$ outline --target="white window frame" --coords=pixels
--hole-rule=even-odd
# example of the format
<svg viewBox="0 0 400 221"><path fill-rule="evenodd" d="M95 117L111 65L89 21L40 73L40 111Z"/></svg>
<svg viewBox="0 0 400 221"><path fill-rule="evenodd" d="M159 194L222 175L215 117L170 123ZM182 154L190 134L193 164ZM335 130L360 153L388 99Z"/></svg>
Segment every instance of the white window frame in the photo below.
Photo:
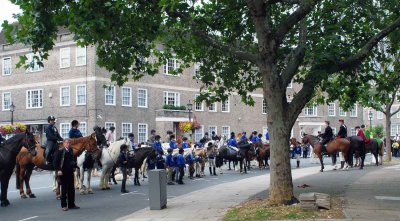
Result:
<svg viewBox="0 0 400 221"><path fill-rule="evenodd" d="M335 117L336 115L336 104L334 103L328 103L327 107L328 105L328 116L330 116ZM334 110L330 109L332 104L333 105L333 109ZM332 110L333 114L331 112Z"/></svg>
<svg viewBox="0 0 400 221"><path fill-rule="evenodd" d="M70 47L63 47L65 48L60 48L60 69L67 68L71 67L70 66ZM68 61L66 65L64 67L63 64L63 59L67 59ZM65 57L62 56L65 55ZM63 54L64 53L66 54Z"/></svg>
<svg viewBox="0 0 400 221"><path fill-rule="evenodd" d="M344 117L348 116L347 115L347 112L344 111L342 107L339 106L339 116Z"/></svg>
<svg viewBox="0 0 400 221"><path fill-rule="evenodd" d="M137 105L138 104L137 106L140 108L148 108L148 91L147 89L139 88L138 89L138 101ZM145 99L144 97L145 101L145 105L140 105L140 94L139 92L141 91L145 91Z"/></svg>
<svg viewBox="0 0 400 221"><path fill-rule="evenodd" d="M137 140L138 138L138 143L145 142L149 141L148 140L148 124L144 123L138 123L138 133ZM144 125L146 126L145 139L144 141L140 140L141 135L140 134L140 126L143 126Z"/></svg>
<svg viewBox="0 0 400 221"><path fill-rule="evenodd" d="M314 117L318 116L318 107L315 105L312 106L304 108L304 115L310 117ZM310 109L312 113L310 115Z"/></svg>
<svg viewBox="0 0 400 221"><path fill-rule="evenodd" d="M198 63L198 62L194 64L194 70L193 75L197 76L195 77L199 76L200 66L201 68L201 63Z"/></svg>
<svg viewBox="0 0 400 221"><path fill-rule="evenodd" d="M87 65L87 47L83 47L77 46L76 49L76 66L83 66ZM84 57L84 63L78 63L78 58L80 57ZM80 55L79 53L80 51L84 51L84 55Z"/></svg>
<svg viewBox="0 0 400 221"><path fill-rule="evenodd" d="M32 68L30 65L30 64L33 60L33 57L36 55L33 53L28 53L30 54L26 54L27 59L26 61L28 65L29 63L29 66L27 70L26 71L26 72L31 73L43 71L44 67L39 66L39 65L36 60Z"/></svg>
<svg viewBox="0 0 400 221"><path fill-rule="evenodd" d="M266 99L262 99L262 114L265 114L266 116L267 112L267 104L265 100Z"/></svg>
<svg viewBox="0 0 400 221"><path fill-rule="evenodd" d="M202 139L204 136L204 128L202 125L201 128L196 129L194 134L195 142L199 142L201 138Z"/></svg>
<svg viewBox="0 0 400 221"><path fill-rule="evenodd" d="M78 84L80 85L76 85L76 105L86 105L87 103L87 86L84 84ZM84 103L77 103L79 102L78 95L79 95L78 92L78 87L84 87L84 91L85 101Z"/></svg>
<svg viewBox="0 0 400 221"><path fill-rule="evenodd" d="M225 126L221 126L221 136L224 135L228 138L230 138L230 132L231 134L230 126L229 126L223 125ZM228 133L224 133L224 128L228 128Z"/></svg>
<svg viewBox="0 0 400 221"><path fill-rule="evenodd" d="M130 87L121 87L121 105L125 107L132 107L132 88ZM129 90L129 102L128 104L124 104L124 90L127 90L125 89Z"/></svg>
<svg viewBox="0 0 400 221"><path fill-rule="evenodd" d="M266 137L265 136L268 131L268 127L263 127L262 132L262 140L265 141L266 141Z"/></svg>
<svg viewBox="0 0 400 221"><path fill-rule="evenodd" d="M5 111L9 111L10 109L11 103L12 105L12 96L11 92L3 92L2 95L2 110ZM10 98L10 104L9 104L10 106L7 108L5 105L6 101L5 103L5 95L8 94L9 94Z"/></svg>
<svg viewBox="0 0 400 221"><path fill-rule="evenodd" d="M209 125L208 130L209 136L211 136L212 132L213 131L216 133L214 134L218 134L218 127L215 125ZM211 128L214 128L215 130L211 130Z"/></svg>
<svg viewBox="0 0 400 221"><path fill-rule="evenodd" d="M217 112L217 106L218 108L217 102L215 102L213 103L208 106L207 105L208 112ZM210 110L211 105L212 106L214 107L214 110Z"/></svg>
<svg viewBox="0 0 400 221"><path fill-rule="evenodd" d="M172 65L175 66L171 69L175 70L178 69L179 65L179 63L175 56L172 58L167 59L166 63L163 66L163 73L164 75L173 76L180 76L180 74L175 75L168 73L170 72L169 69L168 64L169 60L172 60L174 64Z"/></svg>
<svg viewBox="0 0 400 221"><path fill-rule="evenodd" d="M333 134L336 135L337 131L336 127L332 127Z"/></svg>
<svg viewBox="0 0 400 221"><path fill-rule="evenodd" d="M396 113L396 117L399 118L400 118L400 111ZM397 108L396 109L397 111Z"/></svg>
<svg viewBox="0 0 400 221"><path fill-rule="evenodd" d="M109 129L112 125L113 126L115 127L114 134L114 140L116 140L116 128L117 130L116 126L116 122L105 122L105 128L107 131L107 133Z"/></svg>
<svg viewBox="0 0 400 221"><path fill-rule="evenodd" d="M70 99L71 101L70 97L71 99L70 93L71 95L70 90L70 86L64 86L60 87L60 106L70 106L70 102L71 104ZM68 99L66 104L63 104L63 89L68 89Z"/></svg>
<svg viewBox="0 0 400 221"><path fill-rule="evenodd" d="M378 113L376 115L378 120L380 120L384 119L384 113L380 111L377 110L376 112Z"/></svg>
<svg viewBox="0 0 400 221"><path fill-rule="evenodd" d="M355 104L354 104L353 108L350 112L350 117L358 117L358 107L357 106L359 105Z"/></svg>
<svg viewBox="0 0 400 221"><path fill-rule="evenodd" d="M350 128L350 132L351 136L356 136L357 134L356 129L354 128Z"/></svg>
<svg viewBox="0 0 400 221"><path fill-rule="evenodd" d="M204 102L198 103L197 102L194 102L195 111L204 111ZM197 97L201 95L200 94L196 94L195 97L195 101L196 101ZM200 104L200 107L202 108L197 108L197 105Z"/></svg>
<svg viewBox="0 0 400 221"><path fill-rule="evenodd" d="M172 94L173 92L174 96L174 104L172 105L176 106L180 106L180 93L178 92L168 91L164 91L163 102L166 105L168 105L168 100L170 93Z"/></svg>
<svg viewBox="0 0 400 221"><path fill-rule="evenodd" d="M31 90L26 90L26 109L36 109L43 108L44 99L43 90L44 89L29 89ZM32 93L33 91L37 91L39 92L38 94L40 99L40 95L41 97L41 103L39 99L38 103L38 107L35 107L29 106L29 101L28 103L29 97L28 99L29 93ZM34 102L31 102L31 106L32 104ZM42 105L39 105L40 104Z"/></svg>
<svg viewBox="0 0 400 221"><path fill-rule="evenodd" d="M69 136L70 124L68 123L60 123L60 136L65 139L65 138L69 138Z"/></svg>
<svg viewBox="0 0 400 221"><path fill-rule="evenodd" d="M132 123L126 122L122 122L121 125L121 137L126 138L128 137L129 133L132 133L133 127L132 128ZM124 132L124 127L125 126L128 125L128 131L129 132ZM124 133L127 135L125 136L124 137Z"/></svg>
<svg viewBox="0 0 400 221"><path fill-rule="evenodd" d="M79 122L79 128L78 128L82 134L82 136L87 136L87 123L85 122ZM84 128L83 126L84 124Z"/></svg>
<svg viewBox="0 0 400 221"><path fill-rule="evenodd" d="M229 98L225 101L221 102L221 112L227 113L230 112L230 99ZM224 103L228 103L225 105L227 106L227 110L224 111L223 108Z"/></svg>
<svg viewBox="0 0 400 221"><path fill-rule="evenodd" d="M109 87L105 88L105 97L104 95L105 101L105 105L108 106L115 106L116 104L116 87L114 86L110 87L109 89ZM111 91L111 88L113 92L112 95L113 96L112 103L108 103L107 100L107 93Z"/></svg>
<svg viewBox="0 0 400 221"><path fill-rule="evenodd" d="M12 58L10 57L6 57L2 58L2 75L5 76L10 76L12 73ZM9 69L9 73L6 73L6 66L5 61L8 60L9 60L10 64Z"/></svg>

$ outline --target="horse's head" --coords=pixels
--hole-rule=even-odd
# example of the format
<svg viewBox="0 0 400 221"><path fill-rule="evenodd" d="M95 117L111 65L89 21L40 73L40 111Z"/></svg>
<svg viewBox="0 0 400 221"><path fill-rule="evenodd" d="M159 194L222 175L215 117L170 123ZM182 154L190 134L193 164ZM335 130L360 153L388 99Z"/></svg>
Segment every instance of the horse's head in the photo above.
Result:
<svg viewBox="0 0 400 221"><path fill-rule="evenodd" d="M23 146L27 148L30 153L34 156L36 155L36 146L37 142L33 133L32 133L27 130L25 132L25 139L24 137L23 141L20 146L21 147Z"/></svg>
<svg viewBox="0 0 400 221"><path fill-rule="evenodd" d="M310 135L304 134L303 138L302 139L302 144L306 144L310 143Z"/></svg>
<svg viewBox="0 0 400 221"><path fill-rule="evenodd" d="M97 143L98 143L96 135L96 133L92 133L89 137L88 140L89 138L88 144L85 148L89 153L93 153L97 151L98 149Z"/></svg>
<svg viewBox="0 0 400 221"><path fill-rule="evenodd" d="M106 129L98 127L97 127L95 131L96 139L97 143L96 141L97 146L101 148L106 147L108 146L106 138L104 134L104 130Z"/></svg>

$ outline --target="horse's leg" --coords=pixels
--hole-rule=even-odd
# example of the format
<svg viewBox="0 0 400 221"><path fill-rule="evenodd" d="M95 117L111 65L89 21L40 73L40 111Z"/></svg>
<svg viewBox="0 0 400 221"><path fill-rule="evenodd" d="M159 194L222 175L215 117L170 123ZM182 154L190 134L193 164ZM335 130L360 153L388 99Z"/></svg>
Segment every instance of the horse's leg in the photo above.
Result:
<svg viewBox="0 0 400 221"><path fill-rule="evenodd" d="M247 174L247 169L245 164L244 169L244 173ZM246 162L246 160L243 161ZM250 171L250 168L249 169Z"/></svg>
<svg viewBox="0 0 400 221"><path fill-rule="evenodd" d="M333 169L333 170L337 170L337 163L336 165L337 161L337 155L338 154L334 153L332 155L332 163L334 168Z"/></svg>
<svg viewBox="0 0 400 221"><path fill-rule="evenodd" d="M1 178L1 191L0 198L1 204L0 202L1 207L6 207L10 204L7 198L7 193L8 189L9 179L11 175L6 174L2 177ZM11 173L12 175L12 172Z"/></svg>
<svg viewBox="0 0 400 221"><path fill-rule="evenodd" d="M324 168L323 158L320 152L318 155L319 161L320 159L321 168L320 172L323 172Z"/></svg>
<svg viewBox="0 0 400 221"><path fill-rule="evenodd" d="M27 197L24 190L24 178L26 171L26 166L24 165L19 165L17 162L16 169L16 179L19 185L16 185L19 187L20 193L20 197L23 199L27 198Z"/></svg>
<svg viewBox="0 0 400 221"><path fill-rule="evenodd" d="M108 183L108 179L106 179L106 173L107 167L103 165L101 173L100 182L99 186L101 190L105 190L106 188L106 183Z"/></svg>
<svg viewBox="0 0 400 221"><path fill-rule="evenodd" d="M231 161L229 159L228 164L228 170L231 170Z"/></svg>
<svg viewBox="0 0 400 221"><path fill-rule="evenodd" d="M92 170L94 169L90 168L87 170L87 193L92 194L93 194L93 191L91 187L91 180Z"/></svg>
<svg viewBox="0 0 400 221"><path fill-rule="evenodd" d="M30 186L30 177L31 177L34 165L29 165L28 167L27 165L26 171L24 177L24 179L26 187L26 194L28 194L29 198L36 198L35 194L32 193Z"/></svg>
<svg viewBox="0 0 400 221"><path fill-rule="evenodd" d="M80 194L85 194L84 178L84 171L83 164L79 169L77 173L79 178L79 190Z"/></svg>
<svg viewBox="0 0 400 221"><path fill-rule="evenodd" d="M106 189L110 189L110 184L109 182L111 174L112 168L112 167L108 168L107 168L105 180Z"/></svg>
<svg viewBox="0 0 400 221"><path fill-rule="evenodd" d="M373 154L375 158L376 162L376 166L380 165L379 164L378 156L378 152L376 151L374 151Z"/></svg>

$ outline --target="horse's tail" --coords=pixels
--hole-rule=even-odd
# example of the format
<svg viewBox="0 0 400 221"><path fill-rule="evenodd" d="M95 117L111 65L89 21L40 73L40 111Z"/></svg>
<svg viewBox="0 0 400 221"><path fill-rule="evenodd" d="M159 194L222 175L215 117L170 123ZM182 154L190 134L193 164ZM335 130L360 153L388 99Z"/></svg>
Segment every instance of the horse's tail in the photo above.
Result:
<svg viewBox="0 0 400 221"><path fill-rule="evenodd" d="M349 164L350 162L350 165L353 160L353 153L354 149L353 151L353 145L350 144L352 143L350 143L347 153Z"/></svg>
<svg viewBox="0 0 400 221"><path fill-rule="evenodd" d="M20 181L19 183L20 179L20 166L18 162L16 164L16 189L19 190L20 188Z"/></svg>

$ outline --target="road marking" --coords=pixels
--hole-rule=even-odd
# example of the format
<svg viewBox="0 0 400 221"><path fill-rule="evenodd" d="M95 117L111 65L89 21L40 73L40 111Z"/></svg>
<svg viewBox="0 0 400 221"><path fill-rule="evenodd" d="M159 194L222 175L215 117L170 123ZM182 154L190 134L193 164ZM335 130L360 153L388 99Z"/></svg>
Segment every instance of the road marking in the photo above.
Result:
<svg viewBox="0 0 400 221"><path fill-rule="evenodd" d="M122 195L120 196L129 195L127 194L136 195L141 195L146 196L146 194L142 193L129 192L129 193L120 194Z"/></svg>
<svg viewBox="0 0 400 221"><path fill-rule="evenodd" d="M384 196L375 196L376 199L381 200L389 200L396 201L400 201L400 197L396 197Z"/></svg>
<svg viewBox="0 0 400 221"><path fill-rule="evenodd" d="M34 217L30 217L23 219L17 221L24 221L34 219L39 217L37 216L32 216Z"/></svg>

